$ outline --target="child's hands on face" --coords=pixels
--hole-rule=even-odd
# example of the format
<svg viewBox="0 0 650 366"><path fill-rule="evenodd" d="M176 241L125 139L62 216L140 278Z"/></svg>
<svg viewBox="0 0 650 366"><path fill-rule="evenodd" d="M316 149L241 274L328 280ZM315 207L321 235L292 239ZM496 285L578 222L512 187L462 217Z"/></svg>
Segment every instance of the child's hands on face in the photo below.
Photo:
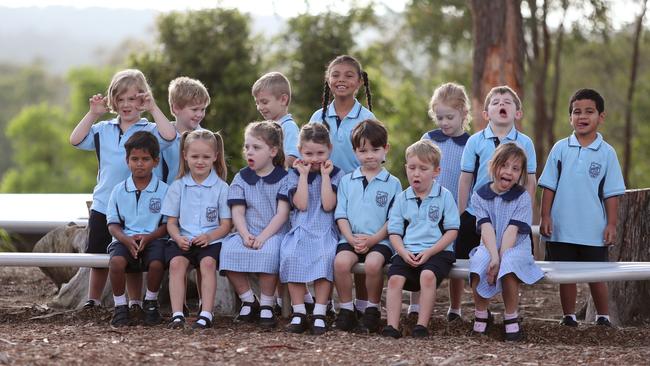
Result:
<svg viewBox="0 0 650 366"><path fill-rule="evenodd" d="M333 170L334 165L333 165L332 161L328 159L323 163L322 163L320 167L321 175L329 175Z"/></svg>
<svg viewBox="0 0 650 366"><path fill-rule="evenodd" d="M311 164L304 161L305 160L300 159L296 159L293 164L293 168L297 170L298 171L300 175L307 174L309 173L311 168Z"/></svg>
<svg viewBox="0 0 650 366"><path fill-rule="evenodd" d="M96 94L89 98L90 112L98 116L108 113L107 100L107 98L102 96L102 94Z"/></svg>
<svg viewBox="0 0 650 366"><path fill-rule="evenodd" d="M192 239L191 244L197 246L201 247L205 247L209 244L210 240L208 234L206 234L204 233Z"/></svg>
<svg viewBox="0 0 650 366"><path fill-rule="evenodd" d="M500 265L500 261L498 257L496 258L491 258L491 260L489 264L487 275L487 280L488 284L493 285L495 285L499 270Z"/></svg>

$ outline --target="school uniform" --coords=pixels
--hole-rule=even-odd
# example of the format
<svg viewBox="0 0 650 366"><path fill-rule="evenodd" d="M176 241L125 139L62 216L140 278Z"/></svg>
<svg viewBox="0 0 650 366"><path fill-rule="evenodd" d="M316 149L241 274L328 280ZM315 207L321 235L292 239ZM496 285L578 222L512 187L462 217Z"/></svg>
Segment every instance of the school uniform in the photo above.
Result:
<svg viewBox="0 0 650 366"><path fill-rule="evenodd" d="M237 205L245 205L245 217L247 228L251 235L257 236L265 229L276 214L279 200L288 201L288 197L281 191L286 191L287 173L282 167L276 167L269 175L262 177L258 176L253 169L246 167L239 172L233 180L228 193L228 204L231 208ZM280 262L280 245L284 236L288 232L289 226L287 222L274 234L266 240L261 248L255 249L244 246L240 233L232 233L224 239L220 256L220 270L250 273L266 273L273 274L278 273Z"/></svg>
<svg viewBox="0 0 650 366"><path fill-rule="evenodd" d="M605 199L625 194L625 186L619 163L614 148L604 141L601 134L597 133L596 139L587 147L582 147L574 134L557 142L552 148L539 181L539 186L555 192L551 210L551 216L553 225L551 238L547 238L547 258L550 249L552 260L607 260L607 249L604 245L604 232L607 222ZM571 246L566 251L577 250L574 254L566 253L572 257L566 259L561 250L558 258L553 258L554 247L562 248L563 244ZM591 258L584 259L585 255Z"/></svg>
<svg viewBox="0 0 650 366"><path fill-rule="evenodd" d="M168 148L161 152L161 157L160 162L156 168L155 172L161 179L164 183L171 184L175 180L178 174L180 159L180 146L181 134L177 131L175 140L172 143ZM204 130L200 125L195 130Z"/></svg>
<svg viewBox="0 0 650 366"><path fill-rule="evenodd" d="M490 124L486 128L470 136L465 146L461 160L461 171L472 174L474 178L468 201L466 210L461 216L461 226L455 248L456 259L467 259L471 250L479 244L481 238L476 231L476 219L471 198L478 189L492 180L488 170L489 162L492 158L497 147L502 143L513 142L523 149L527 157L526 174L536 174L536 154L532 140L513 126L509 132L503 139L499 139L494 133Z"/></svg>
<svg viewBox="0 0 650 366"><path fill-rule="evenodd" d="M455 202L458 202L458 184L461 170L460 169L461 160L465 146L470 136L467 132L455 137L445 135L440 128L426 133L421 137L421 140L429 140L439 147L442 153L442 158L440 162L440 173L436 179L438 183L451 192Z"/></svg>
<svg viewBox="0 0 650 366"><path fill-rule="evenodd" d="M280 270L279 274L281 282L307 283L323 278L333 282L333 266L338 240L338 231L334 221L334 210L327 212L323 210L321 199L321 192L322 178L319 172L310 172L308 176L308 206L306 211L293 209L290 216L291 229L285 236L282 242L280 252ZM298 185L299 174L297 170L293 169L288 173L285 193L291 204ZM343 174L342 170L336 166L330 174L331 183L335 193Z"/></svg>
<svg viewBox="0 0 650 366"><path fill-rule="evenodd" d="M97 183L93 190L93 201L89 218L89 235L87 253L106 253L107 247L111 240L111 236L107 229L106 212L109 198L113 187L128 177L130 173L126 160L125 142L137 131L150 131L158 140L161 151L169 147L173 141L165 140L158 132L157 125L143 118L123 132L119 127L119 117L111 120L101 121L92 125L88 134L79 144L74 147L83 150L95 150L98 161Z"/></svg>
<svg viewBox="0 0 650 366"><path fill-rule="evenodd" d="M152 174L151 180L144 190L138 190L131 176L124 181L117 184L111 193L107 209L107 223L120 225L125 235L130 236L141 234L150 234L157 230L160 225L165 223L166 219L161 213L161 209L168 187L164 182L160 181L156 175ZM155 260L165 263L164 250L166 238L159 238L147 244L141 258L132 258L128 248L114 237L113 241L109 244L108 251L112 257L121 256L127 258L127 272L147 271L150 263Z"/></svg>
<svg viewBox="0 0 650 366"><path fill-rule="evenodd" d="M495 193L490 187L490 182L481 187L473 194L472 199L477 220L476 230L480 232L483 223L490 223L495 231L497 251L501 248L503 237L507 228L512 225L516 226L518 230L514 246L503 253L496 282L493 286L487 282L487 277L491 256L484 243L470 251L470 272L479 275L479 282L476 289L479 295L484 298L491 298L502 291L501 279L507 274L512 273L525 284L532 284L543 278L544 272L536 264L530 250L531 243L530 239L532 215L532 206L531 199L524 187L517 185L513 186L510 190L502 194Z"/></svg>
<svg viewBox="0 0 650 366"><path fill-rule="evenodd" d="M219 228L221 219L231 219L230 209L227 204L228 186L212 169L207 178L201 183L196 183L189 173L172 183L163 202L161 214L171 217L177 217L181 235L191 240L196 237ZM218 265L222 238L217 238L204 247L191 246L190 252L183 252L173 240L169 240L166 250L166 258L167 264L174 257L180 255L187 257L194 266L198 265L203 257L209 256L215 259Z"/></svg>
<svg viewBox="0 0 650 366"><path fill-rule="evenodd" d="M388 234L402 237L405 249L412 253L417 254L435 245L447 230L458 230L459 226L458 210L451 193L439 184L434 181L428 196L422 201L415 193L412 187L409 187L398 195L389 216L388 229ZM393 258L387 276L400 275L406 277L405 290L420 291L420 273L425 270L430 270L435 274L438 287L442 280L447 277L455 260L451 245L433 256L425 263L416 268L409 266L397 253Z"/></svg>
<svg viewBox="0 0 650 366"><path fill-rule="evenodd" d="M351 138L352 130L361 122L368 119L377 119L371 111L364 107L355 99L353 107L347 115L341 120L336 113L334 100L326 109L325 120L329 126L330 137L333 148L330 158L334 164L342 170L344 174L350 173L356 168L361 166L354 153ZM309 122L319 123L323 123L322 112L322 108L313 113Z"/></svg>
<svg viewBox="0 0 650 366"><path fill-rule="evenodd" d="M284 153L286 157L293 156L297 158L300 158L298 147L299 129L296 123L293 119L291 114L287 114L275 122L281 126L283 134L283 147Z"/></svg>
<svg viewBox="0 0 650 366"><path fill-rule="evenodd" d="M396 197L402 190L400 181L384 168L368 183L359 166L351 173L347 174L342 178L337 191L337 204L335 212L335 220L346 219L349 223L353 234L374 235L387 223L389 212ZM357 254L360 262L364 262L367 254L371 252L378 252L384 256L385 263L389 262L394 252L389 240L385 237L365 254ZM337 252L346 251L354 252L354 248L349 244L344 236L340 235Z"/></svg>

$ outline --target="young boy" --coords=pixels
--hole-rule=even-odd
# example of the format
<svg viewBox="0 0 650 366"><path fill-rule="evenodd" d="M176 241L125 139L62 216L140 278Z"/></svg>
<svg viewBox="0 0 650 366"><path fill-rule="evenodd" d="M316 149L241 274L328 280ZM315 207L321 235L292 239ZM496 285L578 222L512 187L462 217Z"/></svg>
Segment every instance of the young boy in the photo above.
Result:
<svg viewBox="0 0 650 366"><path fill-rule="evenodd" d="M426 337L430 334L427 328L435 301L436 289L448 275L455 260L454 254L450 244L456 239L459 226L458 210L452 194L434 180L440 172L441 150L429 140L421 140L406 148L406 171L410 187L398 195L391 210L387 229L390 241L397 254L393 259L388 274L387 309L387 324L381 335L400 338L402 333L398 330L402 303L402 289L421 292L420 301L420 310L417 323L410 333L415 337Z"/></svg>
<svg viewBox="0 0 650 366"><path fill-rule="evenodd" d="M149 132L141 131L133 134L125 143L126 161L132 176L117 184L112 191L107 208L107 217L108 229L114 240L107 249L110 255L109 268L110 281L112 286L115 307L111 325L118 327L130 324L129 313L125 293L126 273L134 273L147 272L147 289L143 305L145 325L158 325L161 320L157 298L164 271L164 248L167 231L161 212L161 206L168 186L152 173L159 161L159 145L155 137Z"/></svg>
<svg viewBox="0 0 650 366"><path fill-rule="evenodd" d="M557 142L551 150L539 182L543 190L542 199L540 233L548 238L546 242L546 260L555 261L608 261L608 247L613 244L616 237L617 214L619 198L626 191L620 167L615 150L603 138L597 128L605 121L604 99L597 91L590 89L580 89L571 97L569 105L570 122L574 130L572 135ZM560 324L573 327L578 326L575 314L577 284L560 284L560 297L564 316ZM598 325L611 326L609 319L607 286L605 282L588 283L597 312L596 321Z"/></svg>
<svg viewBox="0 0 650 366"><path fill-rule="evenodd" d="M498 86L491 89L485 99L483 117L489 122L486 128L470 136L465 146L461 160L461 171L458 190L458 205L460 216L460 227L454 250L457 259L469 259L469 252L480 243L480 236L476 230L476 217L469 198L478 189L490 181L490 176L488 170L489 163L497 147L502 143L513 142L520 146L525 152L527 157L527 182L525 187L530 196L535 198L536 178L536 156L532 140L515 128L515 122L521 119L523 114L521 101L514 90L507 86ZM455 279L450 287L450 313L461 315L461 303L465 280Z"/></svg>
<svg viewBox="0 0 650 366"><path fill-rule="evenodd" d="M293 162L299 157L298 146L298 138L299 130L296 123L288 112L288 107L291 100L291 89L289 81L281 72L269 72L258 79L252 87L252 94L255 100L257 109L265 120L269 120L274 121L280 125L283 132L285 160L285 166L292 167Z"/></svg>
<svg viewBox="0 0 650 366"><path fill-rule="evenodd" d="M344 176L339 184L335 217L340 233L340 238L334 264L335 285L339 296L340 308L335 324L338 329L349 331L357 326L357 317L352 300L352 291L351 268L358 262L365 263L365 285L368 295L368 303L362 319L362 325L370 331L376 331L380 321L381 313L379 308L383 286L383 268L393 255L393 251L387 236L387 218L395 198L402 190L401 183L382 166L389 148L387 130L381 122L374 120L364 120L352 130L352 144L355 154L361 165L352 172Z"/></svg>
<svg viewBox="0 0 650 366"><path fill-rule="evenodd" d="M157 172L161 178L165 183L170 184L177 178L179 165L180 149L180 137L184 132L202 128L200 124L206 113L206 109L210 103L210 97L207 90L203 84L198 80L186 77L178 77L170 82L168 90L168 98L171 112L177 120L173 123L177 132L176 141L167 149L162 152L162 159Z"/></svg>

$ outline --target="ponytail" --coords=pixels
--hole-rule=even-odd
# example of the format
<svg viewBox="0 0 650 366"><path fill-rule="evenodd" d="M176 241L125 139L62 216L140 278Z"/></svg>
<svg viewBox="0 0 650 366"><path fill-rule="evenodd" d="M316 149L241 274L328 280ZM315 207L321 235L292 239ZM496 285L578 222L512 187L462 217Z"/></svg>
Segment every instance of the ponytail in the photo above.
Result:
<svg viewBox="0 0 650 366"><path fill-rule="evenodd" d="M185 160L185 153L191 143L195 140L201 139L207 141L211 144L216 155L216 159L213 165L213 168L218 176L225 181L227 178L227 169L225 161L225 156L223 139L219 132L213 132L206 130L196 130L192 131L187 131L182 134L180 142L180 149L179 170L176 178L180 179L190 171Z"/></svg>

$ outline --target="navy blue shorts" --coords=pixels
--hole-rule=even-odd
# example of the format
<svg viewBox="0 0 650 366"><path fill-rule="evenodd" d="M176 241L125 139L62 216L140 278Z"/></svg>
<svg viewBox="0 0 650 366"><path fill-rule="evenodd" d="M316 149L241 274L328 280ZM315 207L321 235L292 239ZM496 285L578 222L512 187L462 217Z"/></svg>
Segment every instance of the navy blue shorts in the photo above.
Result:
<svg viewBox="0 0 650 366"><path fill-rule="evenodd" d="M480 243L480 235L477 231L476 224L476 217L466 211L460 215L460 225L457 238L455 242L454 249L455 259L469 259L469 254L473 248L477 247Z"/></svg>
<svg viewBox="0 0 650 366"><path fill-rule="evenodd" d="M130 252L126 245L118 241L114 241L109 245L108 250L111 258L118 256L123 257L127 260L126 273L132 273L147 272L149 268L150 263L154 261L160 261L163 265L165 262L165 246L168 239L157 239L147 244L147 245L139 258L133 258Z"/></svg>
<svg viewBox="0 0 650 366"><path fill-rule="evenodd" d="M186 251L181 250L175 241L169 240L167 243L165 250L165 258L167 266L175 256L183 256L189 260L191 266L198 268L200 267L200 263L203 258L208 257L214 258L216 262L216 268L219 269L219 260L222 243L220 242L203 247L195 246L190 246L190 250Z"/></svg>
<svg viewBox="0 0 650 366"><path fill-rule="evenodd" d="M608 262L609 247L605 246L593 246L559 242L546 241L545 260L550 261L568 261L591 262Z"/></svg>
<svg viewBox="0 0 650 366"><path fill-rule="evenodd" d="M99 254L106 254L108 246L112 241L112 236L108 230L106 215L91 209L88 221L88 229L89 229L86 253Z"/></svg>
<svg viewBox="0 0 650 366"><path fill-rule="evenodd" d="M455 260L454 254L450 251L444 250L431 257L423 264L418 267L413 267L406 263L401 256L396 255L392 258L392 262L388 271L388 276L389 278L394 275L399 275L405 277L406 281L404 285L404 290L411 291L420 291L420 275L425 270L429 270L433 272L436 278L436 287L439 287L443 279L447 278Z"/></svg>
<svg viewBox="0 0 650 366"><path fill-rule="evenodd" d="M372 252L376 252L380 254L384 257L384 264L390 263L391 258L393 254L390 248L384 245L377 244L370 248L366 253L362 254L356 253L353 246L348 243L341 243L337 245L336 253L344 251L349 251L354 253L357 255L359 263L364 263L367 255Z"/></svg>

